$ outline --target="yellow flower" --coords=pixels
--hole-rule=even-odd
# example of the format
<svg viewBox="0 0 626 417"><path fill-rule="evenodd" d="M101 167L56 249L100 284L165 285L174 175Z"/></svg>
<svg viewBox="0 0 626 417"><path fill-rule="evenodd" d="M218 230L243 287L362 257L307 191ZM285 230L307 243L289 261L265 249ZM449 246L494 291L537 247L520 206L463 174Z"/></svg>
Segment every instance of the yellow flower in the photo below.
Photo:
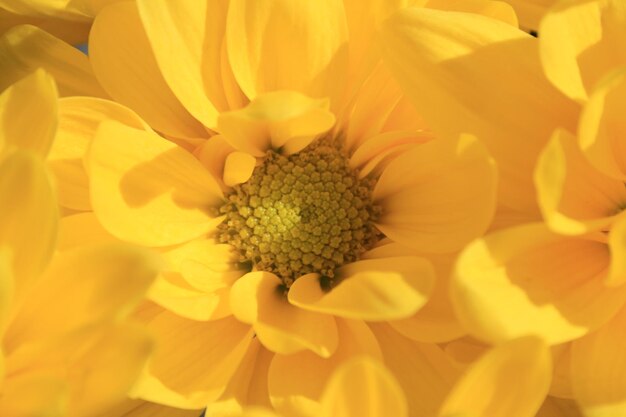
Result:
<svg viewBox="0 0 626 417"><path fill-rule="evenodd" d="M56 131L56 89L51 77L42 71L37 71L0 94L0 250L0 403L0 415L13 417L40 416L94 416L123 399L141 370L153 344L145 329L125 320L130 310L138 303L156 275L156 265L153 256L124 244L92 245L73 250L62 250L56 247L58 211L55 195L44 162Z"/></svg>
<svg viewBox="0 0 626 417"><path fill-rule="evenodd" d="M436 131L461 129L477 134L488 145L500 168L499 208L494 229L501 229L473 242L459 257L452 294L460 319L477 338L494 343L528 334L538 334L554 346L553 354L560 361L550 393L575 399L587 416L613 416L625 413L626 395L622 354L626 292L624 284L624 204L626 200L621 139L626 130L621 115L624 97L624 43L626 39L624 5L618 1L573 1L558 3L541 22L539 42L503 27L486 27L472 33L476 44L468 45L453 31L442 29L453 23L445 16L426 20L423 11L397 18L420 22L427 37L408 37L397 21L387 32L413 47L411 60L394 50L398 64L401 55L408 66L425 68L429 76L411 80L414 95L420 94L456 110L460 103L484 103L479 112L463 110L458 126L452 126L447 116L432 109L420 108ZM494 60L507 62L506 72L494 66ZM461 18L468 26L473 17L468 16ZM447 41L449 49L437 48ZM547 83L548 78L560 91Z"/></svg>

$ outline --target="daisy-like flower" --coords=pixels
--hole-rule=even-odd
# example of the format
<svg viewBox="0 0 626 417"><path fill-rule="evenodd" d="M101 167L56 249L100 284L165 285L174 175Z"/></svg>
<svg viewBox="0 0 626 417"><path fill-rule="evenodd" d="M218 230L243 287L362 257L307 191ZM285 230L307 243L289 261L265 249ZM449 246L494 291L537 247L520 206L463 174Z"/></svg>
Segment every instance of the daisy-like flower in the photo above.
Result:
<svg viewBox="0 0 626 417"><path fill-rule="evenodd" d="M125 244L93 245L67 251L56 245L58 210L54 191L43 160L48 153L56 128L56 89L51 77L39 70L0 94L0 230L0 379L0 415L15 417L40 416L94 416L123 399L140 372L152 348L152 341L144 328L125 320L143 296L157 274L156 261L152 255Z"/></svg>
<svg viewBox="0 0 626 417"><path fill-rule="evenodd" d="M480 97L487 100L481 114L464 113L464 128L485 138L501 169L500 207L495 227L501 229L471 244L460 256L453 286L453 297L460 318L475 337L494 343L531 333L539 335L554 346L555 378L550 392L555 396L575 399L585 414L592 416L613 416L624 414L623 359L624 306L626 301L624 281L623 207L626 200L620 139L624 128L620 114L624 97L624 9L621 2L572 1L559 3L547 15L541 24L539 41L524 38L503 27L500 33L493 26L475 34L484 38L471 48L457 41L457 33L437 31L432 34L460 47L455 54L436 49L424 39L412 38L412 46L416 47L413 61L431 71L423 81L413 83L415 92L454 106L449 90L465 82L463 97L469 101ZM504 84L492 88L487 63L496 56L511 58ZM560 92L546 82L541 71L541 63L548 78ZM440 115L435 123L443 127L445 118ZM507 116L515 103L515 118ZM425 26L433 27L432 21L421 20ZM526 78L526 85L513 82Z"/></svg>

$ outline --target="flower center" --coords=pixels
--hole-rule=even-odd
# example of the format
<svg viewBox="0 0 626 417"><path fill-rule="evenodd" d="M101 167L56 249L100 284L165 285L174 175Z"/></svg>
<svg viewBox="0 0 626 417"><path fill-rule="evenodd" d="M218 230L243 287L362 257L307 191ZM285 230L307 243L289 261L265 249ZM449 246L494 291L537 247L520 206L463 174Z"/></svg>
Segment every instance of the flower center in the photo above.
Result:
<svg viewBox="0 0 626 417"><path fill-rule="evenodd" d="M285 156L270 150L262 165L256 167L251 177L246 183L233 187L220 211L227 219L217 228L220 241L233 245L239 252L241 262L251 262L257 270L272 272L281 278L287 287L297 278L308 273L317 273L332 280L338 267L357 260L363 252L371 248L382 236L373 225L381 211L381 207L372 203L371 194L375 180L371 178L358 179L358 170L350 169L346 154L327 138L316 142L297 154Z"/></svg>

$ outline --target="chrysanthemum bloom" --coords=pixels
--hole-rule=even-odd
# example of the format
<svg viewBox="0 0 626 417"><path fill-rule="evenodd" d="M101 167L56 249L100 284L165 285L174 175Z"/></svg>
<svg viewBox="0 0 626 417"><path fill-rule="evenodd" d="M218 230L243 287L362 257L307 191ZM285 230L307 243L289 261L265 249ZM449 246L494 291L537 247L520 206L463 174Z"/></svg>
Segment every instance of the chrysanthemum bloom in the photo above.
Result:
<svg viewBox="0 0 626 417"><path fill-rule="evenodd" d="M575 399L587 415L611 416L624 414L623 361L624 304L626 300L622 211L626 198L620 140L624 127L620 115L624 93L623 69L624 13L622 2L574 2L558 4L541 23L539 44L505 28L485 27L475 35L480 41L469 47L454 33L440 29L451 22L443 15L434 35L458 47L455 53L434 49L435 42L427 37L412 38L413 57L407 65L424 67L429 74L413 86L416 93L458 109L458 102L485 100L480 113L464 112L462 128L485 138L501 169L500 209L495 221L498 231L471 244L460 257L453 294L460 317L476 338L495 343L529 333L539 334L555 346L556 372L551 394ZM505 56L510 64L506 71L498 70L502 83L494 87L488 63ZM451 129L445 115L430 111L434 126ZM546 83L541 70L540 56L547 76L562 94ZM433 20L422 19L425 34L433 29ZM456 87L463 82L461 101ZM405 19L420 19L416 14Z"/></svg>
<svg viewBox="0 0 626 417"><path fill-rule="evenodd" d="M71 250L56 247L58 209L54 191L43 160L50 149L56 128L56 89L51 77L39 70L0 94L0 338L2 345L0 360L0 415L15 417L40 416L94 416L123 399L140 372L152 348L152 341L144 328L124 320L143 296L158 272L152 255L124 244L93 245Z"/></svg>

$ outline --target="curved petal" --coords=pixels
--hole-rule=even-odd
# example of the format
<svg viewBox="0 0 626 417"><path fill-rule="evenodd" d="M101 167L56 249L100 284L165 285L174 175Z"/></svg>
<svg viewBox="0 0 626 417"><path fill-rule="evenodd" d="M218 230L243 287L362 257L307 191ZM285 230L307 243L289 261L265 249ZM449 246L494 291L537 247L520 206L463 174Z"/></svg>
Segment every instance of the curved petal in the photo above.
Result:
<svg viewBox="0 0 626 417"><path fill-rule="evenodd" d="M498 164L498 192L500 204L517 212L537 214L532 172L537 155L557 125L574 131L579 106L563 97L545 78L539 61L537 40L505 23L479 15L427 9L409 8L397 13L384 24L382 30L383 53L385 61L421 115L438 137L455 137L464 132L476 135L486 146ZM502 71L501 62L507 62L506 71Z"/></svg>
<svg viewBox="0 0 626 417"><path fill-rule="evenodd" d="M626 40L626 16L621 9L621 1L577 0L562 1L550 9L541 23L539 30L541 34L540 42L540 50L543 66L547 76L558 88L571 98L581 101L587 99L587 94L603 76L613 69L626 64L626 50L623 45Z"/></svg>
<svg viewBox="0 0 626 417"><path fill-rule="evenodd" d="M551 376L551 362L548 347L538 338L528 337L511 341L494 348L474 363L455 385L443 404L440 412L441 416L480 415L495 417L534 417L548 392ZM515 389L511 389L510 384L515 381Z"/></svg>
<svg viewBox="0 0 626 417"><path fill-rule="evenodd" d="M98 218L110 233L121 239L148 246L166 246L184 242L205 234L216 226L221 221L209 215L209 209L219 204L222 196L218 184L195 158L185 150L153 133L134 129L112 120L101 124L91 146L88 158L92 206Z"/></svg>
<svg viewBox="0 0 626 417"><path fill-rule="evenodd" d="M622 182L626 181L626 142L624 138L626 134L626 120L620 115L626 103L626 70L620 70L605 79L593 90L580 118L579 135L580 147L591 164L598 170Z"/></svg>
<svg viewBox="0 0 626 417"><path fill-rule="evenodd" d="M368 357L357 357L347 362L337 369L327 384L321 399L322 407L320 415L324 417L352 417L356 416L369 417L381 417L386 416L405 417L409 415L405 395L398 383L390 372L380 363Z"/></svg>
<svg viewBox="0 0 626 417"><path fill-rule="evenodd" d="M559 129L555 133L539 158L535 172L535 180L540 208L548 225L557 232L570 235L579 234L603 229L608 227L617 213L626 205L626 190L624 183L601 174L591 166L581 153L577 145L575 137L567 132Z"/></svg>
<svg viewBox="0 0 626 417"><path fill-rule="evenodd" d="M132 396L174 407L189 408L201 408L221 395L245 354L252 340L252 334L249 326L240 323L231 317L209 322L201 322L185 319L155 306L147 306L139 312L138 319L146 324L156 338L157 347L144 373L133 390Z"/></svg>
<svg viewBox="0 0 626 417"><path fill-rule="evenodd" d="M60 96L74 96L78 95L100 97L108 97L94 77L89 60L82 52L38 28L30 25L21 25L13 28L6 32L0 39L0 91L4 89L19 79L38 68L42 68L52 75L56 82Z"/></svg>
<svg viewBox="0 0 626 417"><path fill-rule="evenodd" d="M164 0L139 0L137 4L142 22L163 77L185 108L198 120L211 129L216 127L218 111L206 93L205 81L204 74L220 75L221 43L224 29L219 27L226 18L226 8L222 6L223 2L215 1L179 0L174 3Z"/></svg>
<svg viewBox="0 0 626 417"><path fill-rule="evenodd" d="M461 1L439 0L428 0L423 7L452 11L476 14L481 15L504 22L514 27L518 28L518 20L514 8L502 1L478 0Z"/></svg>
<svg viewBox="0 0 626 417"><path fill-rule="evenodd" d="M305 1L263 0L251 2L243 0L231 0L228 13L227 28L227 42L228 54L235 77L245 94L252 100L262 93L278 90L293 90L315 97L329 97L334 108L343 95L348 73L347 26L342 0L321 0L314 2Z"/></svg>
<svg viewBox="0 0 626 417"><path fill-rule="evenodd" d="M95 244L119 242L118 240L104 229L93 212L86 212L61 217L59 224L59 235L56 250L60 252L82 246L86 246Z"/></svg>
<svg viewBox="0 0 626 417"><path fill-rule="evenodd" d="M237 151L230 154L225 158L223 180L225 184L230 187L244 183L249 180L252 175L256 164L256 158L247 153Z"/></svg>
<svg viewBox="0 0 626 417"><path fill-rule="evenodd" d="M48 157L48 165L55 175L60 205L67 208L84 211L91 210L91 205L89 193L89 182L84 164L84 158L101 122L107 120L116 120L129 126L139 129L149 129L147 125L131 110L112 101L88 97L67 97L59 100L59 124L58 131Z"/></svg>
<svg viewBox="0 0 626 417"><path fill-rule="evenodd" d="M626 326L626 309L623 310L598 331L573 342L572 347L572 362L571 375L574 394L585 415L591 417L605 417L621 415L626 413L626 364L623 353L626 348L626 341L624 337L624 330Z"/></svg>
<svg viewBox="0 0 626 417"><path fill-rule="evenodd" d="M8 254L16 281L16 293L21 294L24 286L42 273L54 252L57 232L58 214L57 204L50 181L40 158L27 151L16 151L0 162L0 232L0 247L8 249Z"/></svg>
<svg viewBox="0 0 626 417"><path fill-rule="evenodd" d="M456 266L452 295L460 319L475 336L488 342L497 342L531 334L541 335L549 344L557 344L577 338L604 323L619 309L626 299L626 288L615 289L606 287L604 282L609 265L609 252L606 244L584 237L578 238L561 236L550 233L543 224L528 224L496 232L472 243L462 252Z"/></svg>
<svg viewBox="0 0 626 417"><path fill-rule="evenodd" d="M328 99L314 99L293 91L278 91L260 95L250 102L245 108L221 114L218 121L218 130L232 146L238 150L246 152L261 158L270 149L282 150L288 153L294 153L303 149L316 137L326 132L332 128L335 122L335 117L328 109Z"/></svg>
<svg viewBox="0 0 626 417"><path fill-rule="evenodd" d="M337 348L338 340L337 329L333 317L321 314L312 313L293 306L287 301L281 280L273 274L265 272L250 272L235 282L231 290L231 308L235 317L244 322L252 325L258 338L268 349L281 354L289 354L308 349L323 357L329 357Z"/></svg>
<svg viewBox="0 0 626 417"><path fill-rule="evenodd" d="M57 111L57 91L53 78L43 70L39 69L32 74L24 78L3 91L0 97L0 156L16 148L31 150L45 158L51 146L57 127L58 116Z"/></svg>
<svg viewBox="0 0 626 417"><path fill-rule="evenodd" d="M391 257L379 259L362 260L344 266L339 269L340 282L328 292L324 291L317 274L309 274L297 279L289 289L288 298L290 303L307 310L348 318L372 321L383 321L409 317L427 302L435 280L434 272L429 262L423 258L413 257Z"/></svg>
<svg viewBox="0 0 626 417"><path fill-rule="evenodd" d="M169 135L176 137L194 138L209 136L202 125L183 107L167 84L158 66L137 9L136 2L121 2L105 8L97 15L91 30L89 44L89 53L94 72L102 85L116 101L133 109L155 129Z"/></svg>
<svg viewBox="0 0 626 417"><path fill-rule="evenodd" d="M496 166L480 142L468 135L455 140L437 139L411 149L388 165L375 186L373 197L383 208L383 213L377 222L377 227L391 239L423 253L439 253L457 251L472 239L480 235L487 229L495 210L496 194Z"/></svg>
<svg viewBox="0 0 626 417"><path fill-rule="evenodd" d="M0 6L0 33L5 33L13 27L26 24L36 26L55 37L71 45L77 45L86 43L91 25L91 22L79 21L70 21L60 18L45 18L29 16L13 13Z"/></svg>
<svg viewBox="0 0 626 417"><path fill-rule="evenodd" d="M359 321L336 319L339 338L339 345L334 354L329 358L323 358L309 351L305 351L291 355L276 355L271 362L268 377L268 389L273 406L282 414L296 417L313 416L318 416L321 408L320 401L325 386L335 369L343 363L357 356L368 356L378 360L382 359L380 349L374 336L367 326Z"/></svg>

